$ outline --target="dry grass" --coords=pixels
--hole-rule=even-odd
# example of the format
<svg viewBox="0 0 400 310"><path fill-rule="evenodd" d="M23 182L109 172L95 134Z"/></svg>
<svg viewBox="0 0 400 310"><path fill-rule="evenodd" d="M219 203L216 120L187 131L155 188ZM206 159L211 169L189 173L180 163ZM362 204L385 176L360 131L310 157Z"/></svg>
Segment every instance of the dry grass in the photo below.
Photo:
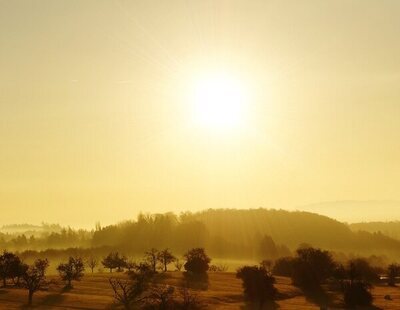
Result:
<svg viewBox="0 0 400 310"><path fill-rule="evenodd" d="M56 277L49 277L58 282L50 286L49 291L37 292L34 297L34 308L39 309L111 309L113 301L112 291L108 282L110 274L106 273L93 274L87 274L81 282L75 282L73 290L67 291L63 291L63 283L59 281ZM199 299L209 306L209 309L243 309L245 305L242 293L241 281L236 278L234 273L210 273L208 289L195 291ZM276 285L280 293L280 297L277 303L280 309L319 309L319 306L311 300L305 297L299 289L291 285L290 279L278 276ZM400 288L383 286L376 286L373 290L374 300L374 304L381 309L400 309ZM27 293L25 290L10 287L6 289L0 289L0 309L22 309L26 308ZM176 272L169 272L160 278L159 282L180 287L184 284L182 273ZM334 304L339 306L341 302L339 294L329 293L330 297L334 300ZM385 300L384 295L390 295L393 300ZM112 276L125 277L125 275L113 273Z"/></svg>

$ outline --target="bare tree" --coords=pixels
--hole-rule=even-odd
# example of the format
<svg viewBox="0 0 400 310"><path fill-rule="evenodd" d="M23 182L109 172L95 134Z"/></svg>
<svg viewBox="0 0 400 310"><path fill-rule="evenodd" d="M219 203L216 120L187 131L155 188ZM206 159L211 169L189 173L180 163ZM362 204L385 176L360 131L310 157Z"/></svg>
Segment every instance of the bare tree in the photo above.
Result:
<svg viewBox="0 0 400 310"><path fill-rule="evenodd" d="M228 269L229 268L228 265L224 264L219 264L215 265L210 265L209 267L209 271L214 272L226 272Z"/></svg>
<svg viewBox="0 0 400 310"><path fill-rule="evenodd" d="M174 264L177 271L181 271L183 267L183 263L177 258L176 260L175 258Z"/></svg>
<svg viewBox="0 0 400 310"><path fill-rule="evenodd" d="M166 273L168 264L172 263L176 258L175 257L170 251L168 248L159 252L157 256L158 260L162 265L164 269L164 273L165 271Z"/></svg>
<svg viewBox="0 0 400 310"><path fill-rule="evenodd" d="M48 268L49 264L47 259L37 259L33 265L27 267L25 272L22 277L24 289L25 287L28 291L28 305L32 305L33 294L37 291L43 289L47 284L45 274L47 268Z"/></svg>
<svg viewBox="0 0 400 310"><path fill-rule="evenodd" d="M114 298L116 302L121 304L126 310L128 310L132 309L133 300L134 298L132 292L132 286L131 281L127 280L110 278L109 281L114 293Z"/></svg>
<svg viewBox="0 0 400 310"><path fill-rule="evenodd" d="M115 301L123 306L126 310L130 310L134 308L138 308L145 301L146 297L146 292L148 288L149 282L151 278L151 272L143 271L144 272L132 273L129 280L125 280L116 278L110 278L109 282L114 293L114 297Z"/></svg>
<svg viewBox="0 0 400 310"><path fill-rule="evenodd" d="M91 273L93 273L95 267L96 268L98 265L98 261L95 257L91 255L87 260L87 266L91 269Z"/></svg>
<svg viewBox="0 0 400 310"><path fill-rule="evenodd" d="M193 310L206 308L205 307L205 305L198 299L197 295L192 294L190 291L187 287L185 287L181 289L180 294L182 298L181 310L182 309Z"/></svg>
<svg viewBox="0 0 400 310"><path fill-rule="evenodd" d="M130 258L126 259L126 266L125 266L128 270L128 272L131 272L133 269L137 268L137 265L134 259Z"/></svg>
<svg viewBox="0 0 400 310"><path fill-rule="evenodd" d="M146 302L149 307L149 308L158 309L175 309L176 303L174 299L174 293L175 289L173 286L167 285L158 285L152 287L149 295L147 298L147 302Z"/></svg>
<svg viewBox="0 0 400 310"><path fill-rule="evenodd" d="M151 249L145 252L145 260L151 265L153 272L156 272L157 270L158 252L158 250L154 248L151 248Z"/></svg>
<svg viewBox="0 0 400 310"><path fill-rule="evenodd" d="M72 288L72 284L70 283L74 280L79 281L84 275L84 271L85 269L84 264L82 258L78 257L77 258L71 257L69 257L69 259L67 263L61 263L57 268L58 271L62 280L67 282L66 288Z"/></svg>

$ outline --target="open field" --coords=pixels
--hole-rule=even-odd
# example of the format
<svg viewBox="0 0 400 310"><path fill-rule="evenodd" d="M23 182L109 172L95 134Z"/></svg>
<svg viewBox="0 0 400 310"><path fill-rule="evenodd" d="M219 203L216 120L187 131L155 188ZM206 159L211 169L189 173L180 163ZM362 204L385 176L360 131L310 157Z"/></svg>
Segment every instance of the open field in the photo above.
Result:
<svg viewBox="0 0 400 310"><path fill-rule="evenodd" d="M34 308L39 309L113 309L113 296L112 291L108 282L109 274L103 273L102 274L86 275L81 282L75 282L73 290L67 291L63 291L63 283L59 281L56 277L49 277L50 280L54 280L48 291L37 292L34 297ZM210 273L208 290L202 291L195 291L199 298L211 309L244 309L245 305L242 294L241 281L235 278L235 273ZM277 305L280 309L320 309L317 304L304 296L300 290L290 284L290 279L282 277L278 277L276 287L278 288L280 295ZM374 305L381 309L400 309L400 288L394 287L394 288L383 286L377 286L373 289L374 301ZM0 309L23 309L26 307L27 291L10 287L10 288L0 290ZM182 285L182 274L178 272L169 272L158 281L178 287ZM340 308L341 301L339 294L329 293L328 295L332 298L335 308ZM389 294L393 300L385 300L384 296ZM122 277L126 275L118 274L113 274L113 276Z"/></svg>

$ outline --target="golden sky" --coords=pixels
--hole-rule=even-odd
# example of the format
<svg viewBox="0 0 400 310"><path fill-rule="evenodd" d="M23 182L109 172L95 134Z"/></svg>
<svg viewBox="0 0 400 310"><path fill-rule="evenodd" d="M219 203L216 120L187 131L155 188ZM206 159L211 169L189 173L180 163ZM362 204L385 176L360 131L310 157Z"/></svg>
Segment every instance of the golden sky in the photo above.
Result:
<svg viewBox="0 0 400 310"><path fill-rule="evenodd" d="M0 224L28 222L58 222L75 226L93 226L96 221L106 224L135 216L139 212L160 212L235 207L295 208L304 204L342 200L400 200L400 1L379 0L239 1L198 1L46 0L0 0L0 206L2 213ZM247 95L241 104L239 125L226 128L200 126L196 120L196 99L193 94L197 81L205 76L210 82L217 76L227 76L236 81L226 87L242 89ZM232 112L232 101L227 99L217 123Z"/></svg>

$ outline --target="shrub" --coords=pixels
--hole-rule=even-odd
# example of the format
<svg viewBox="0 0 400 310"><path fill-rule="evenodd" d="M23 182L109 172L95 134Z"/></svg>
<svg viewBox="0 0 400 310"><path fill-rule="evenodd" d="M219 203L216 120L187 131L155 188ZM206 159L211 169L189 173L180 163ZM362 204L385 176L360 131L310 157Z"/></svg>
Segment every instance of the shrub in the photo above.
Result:
<svg viewBox="0 0 400 310"><path fill-rule="evenodd" d="M73 257L69 257L69 259L67 263L62 263L57 267L57 271L58 271L62 280L67 282L66 288L72 288L72 284L71 283L73 280L78 281L84 276L84 271L85 269L83 260L79 257L75 258Z"/></svg>
<svg viewBox="0 0 400 310"><path fill-rule="evenodd" d="M318 249L312 248L302 248L297 250L297 256L294 260L293 265L292 280L294 284L300 287L307 289L312 289L319 288L321 283L333 274L335 268L335 264L329 252Z"/></svg>
<svg viewBox="0 0 400 310"><path fill-rule="evenodd" d="M183 256L186 260L184 267L186 271L191 272L195 274L202 274L207 272L209 268L209 264L211 260L207 255L205 252L204 248L194 248L190 250Z"/></svg>
<svg viewBox="0 0 400 310"><path fill-rule="evenodd" d="M370 289L370 285L362 281L349 281L344 283L344 299L345 305L349 308L353 308L359 306L365 307L366 306L371 306L373 298L369 290Z"/></svg>
<svg viewBox="0 0 400 310"><path fill-rule="evenodd" d="M277 292L276 288L274 286L275 278L269 274L265 268L257 266L245 266L240 268L237 272L236 277L242 279L245 299L250 302L259 304L261 309L266 302L271 302L275 299Z"/></svg>
<svg viewBox="0 0 400 310"><path fill-rule="evenodd" d="M290 277L292 276L293 270L294 258L292 257L282 257L275 261L274 266L273 264L272 272L274 275Z"/></svg>

